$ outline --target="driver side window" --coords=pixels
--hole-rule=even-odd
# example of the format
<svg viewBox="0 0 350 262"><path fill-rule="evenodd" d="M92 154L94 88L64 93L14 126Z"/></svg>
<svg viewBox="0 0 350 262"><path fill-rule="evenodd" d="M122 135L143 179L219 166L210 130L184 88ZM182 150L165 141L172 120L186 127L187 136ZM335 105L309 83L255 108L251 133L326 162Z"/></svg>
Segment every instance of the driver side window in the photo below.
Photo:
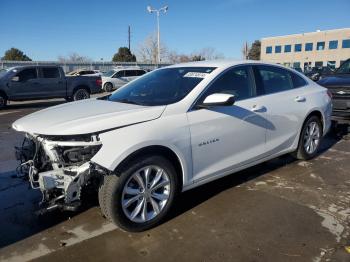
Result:
<svg viewBox="0 0 350 262"><path fill-rule="evenodd" d="M235 101L237 101L253 97L255 96L255 90L253 80L251 73L250 66L239 66L228 70L211 84L202 97L200 103L208 96L215 93L221 93L234 95Z"/></svg>
<svg viewBox="0 0 350 262"><path fill-rule="evenodd" d="M31 79L36 79L37 77L37 70L35 68L31 68L29 69L25 69L19 72L16 76L20 77L19 78L19 82L25 82Z"/></svg>

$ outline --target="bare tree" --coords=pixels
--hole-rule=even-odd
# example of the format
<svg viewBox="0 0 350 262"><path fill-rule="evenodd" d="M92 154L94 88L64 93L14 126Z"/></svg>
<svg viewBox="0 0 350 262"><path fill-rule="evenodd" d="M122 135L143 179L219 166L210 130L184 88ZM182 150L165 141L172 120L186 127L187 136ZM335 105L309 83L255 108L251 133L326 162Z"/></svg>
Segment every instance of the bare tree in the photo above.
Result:
<svg viewBox="0 0 350 262"><path fill-rule="evenodd" d="M139 45L138 54L138 59L136 60L151 63L157 63L158 59L157 58L158 54L157 43L157 37L155 33L153 33L146 37L145 41ZM161 61L167 61L168 59L168 50L164 44L160 42L160 53Z"/></svg>
<svg viewBox="0 0 350 262"><path fill-rule="evenodd" d="M224 55L218 52L212 47L206 47L197 52L193 52L195 53L191 56L197 56L203 58L205 59L203 60L211 60L220 59L224 58Z"/></svg>
<svg viewBox="0 0 350 262"><path fill-rule="evenodd" d="M72 53L67 56L59 56L58 59L59 62L64 63L70 62L77 63L85 63L92 62L92 59L88 57L80 55L77 53Z"/></svg>

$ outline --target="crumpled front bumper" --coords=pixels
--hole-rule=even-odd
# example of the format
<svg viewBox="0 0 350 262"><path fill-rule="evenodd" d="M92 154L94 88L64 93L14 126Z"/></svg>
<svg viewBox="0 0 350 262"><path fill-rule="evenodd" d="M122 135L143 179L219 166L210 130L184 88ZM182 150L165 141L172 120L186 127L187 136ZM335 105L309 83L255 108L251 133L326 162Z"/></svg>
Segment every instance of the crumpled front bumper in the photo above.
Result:
<svg viewBox="0 0 350 262"><path fill-rule="evenodd" d="M58 207L64 207L70 210L79 205L82 187L86 184L93 175L97 174L102 171L89 160L73 164L68 164L64 162L58 148L68 148L77 147L88 148L94 146L102 146L101 142L96 137L89 141L58 141L50 140L46 138L38 136L34 136L26 134L27 143L23 143L21 147L17 147L15 151L16 158L21 161L19 170L22 174L27 176L32 188L41 190L43 196L43 200L41 204L47 209L52 209Z"/></svg>

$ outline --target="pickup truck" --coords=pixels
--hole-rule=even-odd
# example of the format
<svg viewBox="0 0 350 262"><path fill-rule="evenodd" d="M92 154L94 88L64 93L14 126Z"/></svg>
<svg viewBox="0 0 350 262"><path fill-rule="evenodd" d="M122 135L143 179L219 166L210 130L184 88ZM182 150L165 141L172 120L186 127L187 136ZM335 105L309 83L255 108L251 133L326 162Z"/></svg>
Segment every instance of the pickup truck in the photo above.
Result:
<svg viewBox="0 0 350 262"><path fill-rule="evenodd" d="M335 72L329 75L322 77L317 83L327 88L332 93L333 115L334 120L344 119L349 120L350 118L350 58L344 62L342 64Z"/></svg>
<svg viewBox="0 0 350 262"><path fill-rule="evenodd" d="M101 92L102 81L100 76L65 76L63 69L58 66L19 66L0 71L0 109L5 107L8 101L18 101L44 99L59 98L64 98L68 101L73 101L90 98L90 94Z"/></svg>

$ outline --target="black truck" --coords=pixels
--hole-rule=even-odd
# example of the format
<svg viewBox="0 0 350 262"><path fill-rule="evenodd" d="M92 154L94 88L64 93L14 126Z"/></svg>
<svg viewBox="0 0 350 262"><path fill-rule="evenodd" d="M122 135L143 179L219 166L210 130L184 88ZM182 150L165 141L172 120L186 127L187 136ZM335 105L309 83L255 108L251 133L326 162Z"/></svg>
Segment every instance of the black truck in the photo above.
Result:
<svg viewBox="0 0 350 262"><path fill-rule="evenodd" d="M17 101L58 98L64 98L68 101L73 101L90 98L90 94L101 92L102 81L100 76L65 76L63 69L58 66L19 66L0 71L0 109L6 107L8 100Z"/></svg>
<svg viewBox="0 0 350 262"><path fill-rule="evenodd" d="M350 58L344 62L342 64L335 72L327 76L323 76L317 83L329 89L332 94L333 111L333 115L334 119L350 119Z"/></svg>

